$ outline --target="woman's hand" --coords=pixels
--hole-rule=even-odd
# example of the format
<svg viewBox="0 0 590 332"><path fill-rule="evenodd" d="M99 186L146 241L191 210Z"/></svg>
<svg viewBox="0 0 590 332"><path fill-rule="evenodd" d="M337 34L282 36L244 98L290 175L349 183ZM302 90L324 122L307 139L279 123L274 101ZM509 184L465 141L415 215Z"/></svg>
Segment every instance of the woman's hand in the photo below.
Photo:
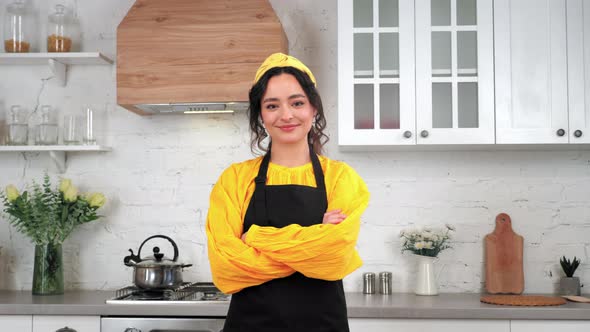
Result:
<svg viewBox="0 0 590 332"><path fill-rule="evenodd" d="M241 239L244 243L246 238L247 233L248 232L246 232L242 234Z"/></svg>
<svg viewBox="0 0 590 332"><path fill-rule="evenodd" d="M329 211L325 213L323 219L322 224L338 224L343 221L346 217L347 216L341 213L342 209L337 209L335 210Z"/></svg>

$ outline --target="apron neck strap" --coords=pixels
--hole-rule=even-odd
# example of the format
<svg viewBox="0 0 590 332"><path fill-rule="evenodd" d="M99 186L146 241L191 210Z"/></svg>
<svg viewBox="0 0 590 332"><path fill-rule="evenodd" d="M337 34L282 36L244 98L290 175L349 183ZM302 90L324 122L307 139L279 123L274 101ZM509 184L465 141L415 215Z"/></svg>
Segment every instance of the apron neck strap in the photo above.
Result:
<svg viewBox="0 0 590 332"><path fill-rule="evenodd" d="M313 148L310 144L309 146L310 157L313 169L316 182L317 189L325 191L325 185L324 176L318 156L314 153ZM270 161L271 151L270 148L264 157L259 168L259 171L255 179L256 186L256 190L258 190L260 186L262 190L266 185L267 173Z"/></svg>
<svg viewBox="0 0 590 332"><path fill-rule="evenodd" d="M255 190L253 196L255 207L255 218L258 225L267 225L268 221L266 209L266 185L267 173L270 160L271 151L270 149L264 157L259 168L259 172L255 179ZM311 144L309 150L315 178L316 182L316 189L322 191L327 203L327 197L323 172L318 157L313 151Z"/></svg>

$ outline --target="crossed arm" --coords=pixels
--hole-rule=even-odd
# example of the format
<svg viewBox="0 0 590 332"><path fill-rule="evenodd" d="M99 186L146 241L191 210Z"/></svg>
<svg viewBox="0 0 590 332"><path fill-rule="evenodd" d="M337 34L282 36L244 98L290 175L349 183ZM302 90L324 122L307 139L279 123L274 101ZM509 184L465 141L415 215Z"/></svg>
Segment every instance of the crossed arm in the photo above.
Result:
<svg viewBox="0 0 590 332"><path fill-rule="evenodd" d="M360 217L368 203L369 194L364 183L352 169L347 169L329 190L328 201L328 212L324 219L325 223L306 227L294 224L281 228L252 225L242 242L242 222L239 207L235 206L234 199L221 181L216 184L212 192L207 225L209 255L214 283L225 293L234 293L246 287L257 285L273 279L285 277L297 271L309 277L327 280L339 280L359 267L362 263L355 247L360 227Z"/></svg>

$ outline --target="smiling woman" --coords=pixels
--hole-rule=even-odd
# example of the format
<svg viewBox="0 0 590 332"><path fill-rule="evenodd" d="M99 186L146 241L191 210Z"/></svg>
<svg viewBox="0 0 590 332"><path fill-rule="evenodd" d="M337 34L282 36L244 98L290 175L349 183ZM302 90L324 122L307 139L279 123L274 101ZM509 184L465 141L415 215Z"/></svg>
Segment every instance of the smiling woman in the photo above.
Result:
<svg viewBox="0 0 590 332"><path fill-rule="evenodd" d="M275 150L282 150L284 145L286 149L290 149L289 145L299 145L299 149L307 149L307 136L311 128L313 119L317 113L315 109L309 101L295 77L289 74L283 73L271 78L263 98L261 112L262 123L265 128L267 133L271 136ZM307 157L307 154L301 156Z"/></svg>
<svg viewBox="0 0 590 332"><path fill-rule="evenodd" d="M253 151L255 146L266 152L265 156L232 165L224 171L212 190L207 222L208 249L213 279L217 287L226 293L233 293L224 331L348 331L347 314L342 279L360 266L362 262L355 248L360 225L360 217L368 203L369 194L364 182L352 168L346 164L320 155L327 138L323 131L326 123L320 96L315 87L315 79L307 67L297 59L283 54L272 54L259 68L250 95L249 121L252 134L251 144ZM269 135L271 139L267 147L262 143Z"/></svg>

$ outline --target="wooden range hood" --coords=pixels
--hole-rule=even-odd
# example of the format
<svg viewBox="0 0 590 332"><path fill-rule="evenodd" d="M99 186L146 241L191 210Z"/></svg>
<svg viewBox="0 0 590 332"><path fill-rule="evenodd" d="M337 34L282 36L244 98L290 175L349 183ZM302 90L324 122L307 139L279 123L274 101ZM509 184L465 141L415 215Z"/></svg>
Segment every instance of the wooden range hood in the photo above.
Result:
<svg viewBox="0 0 590 332"><path fill-rule="evenodd" d="M268 55L277 52L288 53L288 42L282 26L268 0L137 0L119 25L117 31L117 103L123 107L141 115L168 112L203 111L211 110L210 102L216 110L228 103L241 102L237 108L244 107L257 68Z"/></svg>

